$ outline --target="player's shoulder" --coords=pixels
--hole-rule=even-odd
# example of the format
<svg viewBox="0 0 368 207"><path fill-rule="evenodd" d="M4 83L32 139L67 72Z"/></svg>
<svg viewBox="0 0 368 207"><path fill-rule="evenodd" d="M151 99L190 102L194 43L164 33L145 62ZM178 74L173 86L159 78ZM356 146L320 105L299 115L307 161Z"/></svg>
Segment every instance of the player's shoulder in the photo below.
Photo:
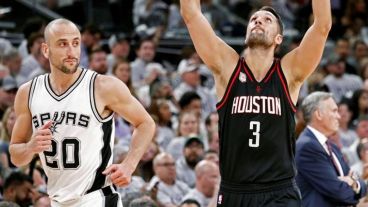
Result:
<svg viewBox="0 0 368 207"><path fill-rule="evenodd" d="M17 92L17 96L24 96L28 97L29 92L32 84L32 80L30 81L29 81L23 84L19 87Z"/></svg>
<svg viewBox="0 0 368 207"><path fill-rule="evenodd" d="M95 88L98 93L107 94L113 93L117 90L124 90L124 88L126 88L125 84L120 80L117 78L113 76L107 75L98 74L96 77L95 84Z"/></svg>
<svg viewBox="0 0 368 207"><path fill-rule="evenodd" d="M111 87L115 85L120 83L122 81L113 76L100 74L97 74L96 78L95 83L97 87L101 86L102 87L109 87L109 86Z"/></svg>

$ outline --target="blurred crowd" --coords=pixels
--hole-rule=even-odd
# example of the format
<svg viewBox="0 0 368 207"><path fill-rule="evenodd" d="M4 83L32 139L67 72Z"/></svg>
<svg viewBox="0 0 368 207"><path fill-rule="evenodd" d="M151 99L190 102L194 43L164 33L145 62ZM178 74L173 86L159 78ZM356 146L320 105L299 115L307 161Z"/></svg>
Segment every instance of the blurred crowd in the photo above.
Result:
<svg viewBox="0 0 368 207"><path fill-rule="evenodd" d="M130 91L145 107L157 124L155 136L137 168L129 186L116 189L121 194L124 206L194 206L205 207L210 206L216 196L220 176L218 167L219 155L218 116L216 110L216 97L213 77L192 46L182 48L181 61L177 64L168 64L169 60L156 57L157 47L164 36L170 36L170 31L180 31L187 32L180 16L178 0L134 0L132 12L133 33L116 32L108 36L95 24L85 24L81 30L82 37L80 66L107 75L114 76L122 81L129 87ZM341 149L351 168L357 171L363 178L368 180L368 17L366 0L331 0L333 17L333 25L321 64L304 84L300 93L299 102L312 91L321 90L331 92L338 103L340 116L340 130L332 139ZM12 45L7 39L0 39L0 112L1 124L0 147L0 185L1 199L0 206L26 206L45 207L50 205L46 190L47 179L36 156L29 166L18 168L11 163L8 149L15 118L13 105L15 96L20 85L39 75L50 72L49 61L42 55L41 44L44 40L43 30L47 22L39 19L28 19L23 26L24 39L20 45ZM220 36L244 35L245 25L239 25L238 18L246 20L255 9L265 5L270 5L280 12L286 31L292 34L290 39L286 39L283 46L278 49L277 56L281 58L284 53L295 48L312 21L310 0L233 0L229 1L201 0L203 12ZM129 149L132 128L127 121L116 115L115 120L116 131L114 153L114 163L122 162ZM298 111L296 115L298 135L305 126L302 113Z"/></svg>

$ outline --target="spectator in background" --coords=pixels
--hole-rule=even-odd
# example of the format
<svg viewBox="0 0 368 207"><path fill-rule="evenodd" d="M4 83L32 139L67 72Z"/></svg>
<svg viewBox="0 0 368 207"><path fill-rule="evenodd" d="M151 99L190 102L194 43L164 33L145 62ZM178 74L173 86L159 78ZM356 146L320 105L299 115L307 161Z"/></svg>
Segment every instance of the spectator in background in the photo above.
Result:
<svg viewBox="0 0 368 207"><path fill-rule="evenodd" d="M108 43L111 51L111 53L107 55L108 73L112 73L113 67L121 60L128 60L128 57L130 53L130 38L126 35L122 33L120 34L116 34L111 36Z"/></svg>
<svg viewBox="0 0 368 207"><path fill-rule="evenodd" d="M210 201L215 194L214 195L215 191L216 185L218 185L220 176L219 171L219 166L214 163L210 161L204 160L198 163L195 168L195 175L196 177L195 188L190 191L184 196L183 201L190 199L195 200L200 204L200 207L206 207L209 205Z"/></svg>
<svg viewBox="0 0 368 207"><path fill-rule="evenodd" d="M189 199L182 201L182 203L178 206L181 207L202 207L196 200L190 199Z"/></svg>
<svg viewBox="0 0 368 207"><path fill-rule="evenodd" d="M352 128L352 112L349 107L349 102L348 104L347 100L344 100L338 104L338 111L341 118L339 120L339 126L338 135L342 144L343 148L348 148L352 144L358 139L358 137L356 133Z"/></svg>
<svg viewBox="0 0 368 207"><path fill-rule="evenodd" d="M119 79L125 83L129 89L131 93L134 97L138 97L137 96L132 84L131 76L132 70L131 72L131 67L128 61L126 60L118 60L112 69L112 74Z"/></svg>
<svg viewBox="0 0 368 207"><path fill-rule="evenodd" d="M218 128L219 116L217 111L213 111L215 112L211 112L206 118L204 124L205 122L205 132L207 134L203 137L206 137L209 145L210 141L215 141L211 144L217 144L214 142L219 141L217 140L213 140L212 137L214 137L214 139L216 139L215 130L217 133L217 137L218 135ZM212 149L216 150L216 148L217 147L213 146L214 148Z"/></svg>
<svg viewBox="0 0 368 207"><path fill-rule="evenodd" d="M38 76L46 73L50 73L51 70L49 60L45 58L40 58L39 61L40 66L32 71L26 79L28 80L32 80L34 78Z"/></svg>
<svg viewBox="0 0 368 207"><path fill-rule="evenodd" d="M143 104L147 108L148 108L151 102L152 97L152 93L151 93L153 89L150 89L156 85L156 83L167 82L167 73L166 69L164 69L162 65L158 63L150 62L152 63L148 63L145 67L145 77L142 83L137 90L137 92L139 99Z"/></svg>
<svg viewBox="0 0 368 207"><path fill-rule="evenodd" d="M351 56L351 46L349 40L349 39L342 37L337 40L336 43L334 51L331 56L330 59L334 62L338 61L344 64L345 70L345 72L352 74L358 74L358 68L356 68L349 62L348 61Z"/></svg>
<svg viewBox="0 0 368 207"><path fill-rule="evenodd" d="M182 81L178 87L174 89L174 94L177 100L180 100L185 93L192 91L196 92L201 98L201 107L203 111L201 115L203 119L208 116L208 114L215 110L216 99L212 93L206 88L201 86L199 70L199 65L190 60L186 60L188 61L183 61L179 64L178 68L178 72L181 76Z"/></svg>
<svg viewBox="0 0 368 207"><path fill-rule="evenodd" d="M181 109L182 112L190 111L195 113L198 119L201 119L202 117L202 104L201 97L194 91L187 91L189 92L185 92L181 97L179 101L179 105Z"/></svg>
<svg viewBox="0 0 368 207"><path fill-rule="evenodd" d="M349 148L345 148L344 151L345 158L346 158L350 166L351 166L358 162L359 160L359 158L357 154L357 148L362 139L367 138L368 138L368 116L366 115L364 116L359 117L355 130L358 138L351 144Z"/></svg>
<svg viewBox="0 0 368 207"><path fill-rule="evenodd" d="M148 147L146 151L143 155L140 161L134 174L141 177L145 182L149 182L151 179L155 174L153 164L154 166L154 159L160 152L160 150L158 144L154 141L152 141Z"/></svg>
<svg viewBox="0 0 368 207"><path fill-rule="evenodd" d="M357 73L359 74L361 73L360 69L362 68L362 60L368 56L368 49L366 44L363 40L359 39L355 41L352 48L353 52L353 54L347 58L348 62L356 69L357 69Z"/></svg>
<svg viewBox="0 0 368 207"><path fill-rule="evenodd" d="M215 151L210 149L211 150L209 150L205 152L203 160L207 160L213 162L218 165L219 165L219 153Z"/></svg>
<svg viewBox="0 0 368 207"><path fill-rule="evenodd" d="M363 138L358 145L357 150L356 152L359 158L359 161L352 166L351 169L352 170L358 173L364 180L368 180L368 138Z"/></svg>
<svg viewBox="0 0 368 207"><path fill-rule="evenodd" d="M13 202L3 201L0 202L0 207L21 207L19 205Z"/></svg>
<svg viewBox="0 0 368 207"><path fill-rule="evenodd" d="M345 161L341 152L336 145L331 143L330 136L336 133L338 129L338 119L340 119L338 112L338 108L331 94L323 92L314 92L306 97L303 101L302 106L303 113L307 126L296 141L296 164L298 171L296 178L297 183L301 191L302 197L302 205L306 207L327 206L345 206L358 204L359 198L364 196L366 192L366 185L364 181L351 173L348 165Z"/></svg>
<svg viewBox="0 0 368 207"><path fill-rule="evenodd" d="M102 49L100 48L96 48L91 51L89 58L89 68L99 74L103 74L105 75L108 71L107 61L106 56L107 56L106 52Z"/></svg>
<svg viewBox="0 0 368 207"><path fill-rule="evenodd" d="M14 107L11 106L6 110L2 119L1 126L2 124L1 131L1 135L0 140L1 138L0 151L0 160L2 167L4 167L8 172L12 169L16 168L16 167L11 161L9 151L9 145L12 132L15 122L16 115L15 114Z"/></svg>
<svg viewBox="0 0 368 207"><path fill-rule="evenodd" d="M357 89L359 90L355 90L352 96L350 101L350 105L352 112L352 122L353 126L356 126L359 118L363 116L368 115L368 90L362 89Z"/></svg>
<svg viewBox="0 0 368 207"><path fill-rule="evenodd" d="M166 149L171 140L175 137L175 134L173 128L172 130L172 125L171 121L172 115L170 108L169 101L166 99L161 99L153 99L149 109L148 110L151 115L155 115L157 118L157 132L156 140L160 147L160 149Z"/></svg>
<svg viewBox="0 0 368 207"><path fill-rule="evenodd" d="M33 18L27 19L23 26L22 31L24 36L24 40L21 43L18 48L19 54L20 54L22 58L26 58L29 54L29 51L27 47L28 42L27 41L31 34L35 33L39 33L43 34L46 23L45 21L41 19L36 17L37 18Z"/></svg>
<svg viewBox="0 0 368 207"><path fill-rule="evenodd" d="M137 56L135 60L131 63L132 73L132 78L133 86L137 89L144 85L148 85L151 83L153 79L155 79L154 75L159 75L155 73L151 74L147 74L146 67L147 64L153 61L154 58L156 53L156 48L155 44L152 39L141 39L137 46L136 53Z"/></svg>
<svg viewBox="0 0 368 207"><path fill-rule="evenodd" d="M368 58L364 58L361 62L361 66L359 70L359 75L363 81L364 83L367 79L368 81ZM363 88L367 89L366 87Z"/></svg>
<svg viewBox="0 0 368 207"><path fill-rule="evenodd" d="M215 127L209 131L208 134L208 149L213 151L217 153L218 155L219 153L219 138L218 127Z"/></svg>
<svg viewBox="0 0 368 207"><path fill-rule="evenodd" d="M41 51L41 46L44 41L45 41L44 38L43 34L39 33L33 33L28 39L27 44L27 48L29 52L29 55L22 60L22 63L20 72L21 76L22 76L27 79L33 71L41 66L40 62L45 60L46 59L43 55Z"/></svg>
<svg viewBox="0 0 368 207"><path fill-rule="evenodd" d="M11 48L5 52L2 59L2 63L8 71L8 75L14 78L19 85L25 82L25 77L23 77L20 73L21 69L22 59L19 53L15 48Z"/></svg>
<svg viewBox="0 0 368 207"><path fill-rule="evenodd" d="M131 94L135 97L137 97L134 89L132 85L131 76L131 68L129 62L126 60L118 60L118 61L114 66L112 70L112 74L126 84ZM129 145L130 143L130 139L132 131L129 122L128 122L121 117L117 115L115 115L115 135L118 141L119 142L124 145Z"/></svg>
<svg viewBox="0 0 368 207"><path fill-rule="evenodd" d="M95 48L99 47L99 42L102 35L102 31L95 25L91 24L86 24L83 28L81 32L81 54L80 63L81 67L85 68L89 68L88 62L89 64L89 55L92 51Z"/></svg>
<svg viewBox="0 0 368 207"><path fill-rule="evenodd" d="M4 189L3 197L4 201L8 201L16 203L21 207L28 207L33 204L32 203L33 195L34 195L32 183L33 185L33 183L32 179L28 176L20 172L12 172L5 180L4 185L3 189Z"/></svg>
<svg viewBox="0 0 368 207"><path fill-rule="evenodd" d="M180 203L184 195L189 192L190 188L184 183L176 178L175 162L174 158L169 154L165 153L159 153L155 158L153 162L153 168L156 176L151 179L149 186L153 186L157 185L157 200L161 205L166 206L178 206Z"/></svg>
<svg viewBox="0 0 368 207"><path fill-rule="evenodd" d="M158 206L150 197L146 196L143 197L135 199L130 202L129 207L158 207Z"/></svg>
<svg viewBox="0 0 368 207"><path fill-rule="evenodd" d="M346 73L346 65L344 61L345 60L341 60L333 61L335 60L331 60L327 63L326 68L327 70L330 74L325 77L323 81L323 84L327 86L328 90L332 93L336 102L340 102L343 97L346 96L351 96L354 91L362 88L363 87L363 83L360 77L354 74L350 74Z"/></svg>
<svg viewBox="0 0 368 207"><path fill-rule="evenodd" d="M191 111L184 111L180 115L179 114L177 131L178 131L177 135L178 136L173 138L165 150L175 158L173 159L177 159L183 155L183 151L185 140L192 135L199 136L200 132L199 127L199 120L195 113Z"/></svg>
<svg viewBox="0 0 368 207"><path fill-rule="evenodd" d="M18 90L18 85L15 79L11 76L7 76L2 79L2 84L0 88L0 95L1 93L0 100L0 118L2 118L4 113L7 108L14 105L14 102L16 94Z"/></svg>
<svg viewBox="0 0 368 207"><path fill-rule="evenodd" d="M223 29L226 24L229 24L229 22L228 18L224 12L225 11L220 10L214 2L213 0L201 0L201 9L203 13L203 14L214 29L214 30L224 33Z"/></svg>
<svg viewBox="0 0 368 207"><path fill-rule="evenodd" d="M153 83L150 87L150 97L152 100L157 99L166 99L168 102L170 109L170 110L175 117L173 118L175 119L177 115L178 115L180 110L178 101L176 100L174 95L173 94L173 88L171 84L168 80L164 80L162 81L158 81Z"/></svg>
<svg viewBox="0 0 368 207"><path fill-rule="evenodd" d="M194 169L197 164L198 163L203 159L204 153L204 146L203 141L199 138L195 136L191 136L193 137L186 138L183 149L183 156L179 157L179 158L176 162L176 169L177 179L187 184L190 188L194 188L195 186L195 173Z"/></svg>

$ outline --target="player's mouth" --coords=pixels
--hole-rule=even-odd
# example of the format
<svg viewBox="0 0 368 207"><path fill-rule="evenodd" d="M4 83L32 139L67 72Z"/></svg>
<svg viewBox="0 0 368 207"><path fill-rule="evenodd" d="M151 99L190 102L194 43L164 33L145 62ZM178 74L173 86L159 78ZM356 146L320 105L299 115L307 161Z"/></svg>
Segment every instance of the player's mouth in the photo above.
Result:
<svg viewBox="0 0 368 207"><path fill-rule="evenodd" d="M256 27L252 29L251 32L255 32L254 31L256 32L259 31L264 32L264 30L260 27Z"/></svg>
<svg viewBox="0 0 368 207"><path fill-rule="evenodd" d="M68 63L72 63L77 62L77 59L73 58L74 59L65 59L64 62Z"/></svg>

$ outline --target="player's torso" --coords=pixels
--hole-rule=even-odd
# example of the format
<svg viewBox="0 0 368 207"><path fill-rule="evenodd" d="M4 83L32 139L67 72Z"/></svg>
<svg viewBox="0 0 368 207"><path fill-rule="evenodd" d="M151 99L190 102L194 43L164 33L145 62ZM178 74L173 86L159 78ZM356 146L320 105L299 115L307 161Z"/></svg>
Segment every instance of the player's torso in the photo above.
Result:
<svg viewBox="0 0 368 207"><path fill-rule="evenodd" d="M295 141L294 138L294 106L289 95L285 78L279 65L279 61L275 59L275 62L262 81L256 81L253 75L246 65L243 59L241 59L230 80L223 98L217 105L219 116L220 153L221 171L223 180L236 183L265 183L293 177L294 172L293 159Z"/></svg>
<svg viewBox="0 0 368 207"><path fill-rule="evenodd" d="M93 88L94 73L84 69L77 80L66 92L61 95L56 95L52 90L49 82L48 75L40 76L33 81L31 88L29 101L34 131L51 119L54 120L54 124L51 128L53 138L52 143L52 148L48 151L39 154L44 169L48 178L48 191L51 196L56 199L74 199L73 197L83 194L94 185L97 179L104 179L98 182L105 186L105 177L100 175L99 168L104 168L112 162L111 150L113 146L113 121L112 116L105 119L100 118L96 109L95 104Z"/></svg>

